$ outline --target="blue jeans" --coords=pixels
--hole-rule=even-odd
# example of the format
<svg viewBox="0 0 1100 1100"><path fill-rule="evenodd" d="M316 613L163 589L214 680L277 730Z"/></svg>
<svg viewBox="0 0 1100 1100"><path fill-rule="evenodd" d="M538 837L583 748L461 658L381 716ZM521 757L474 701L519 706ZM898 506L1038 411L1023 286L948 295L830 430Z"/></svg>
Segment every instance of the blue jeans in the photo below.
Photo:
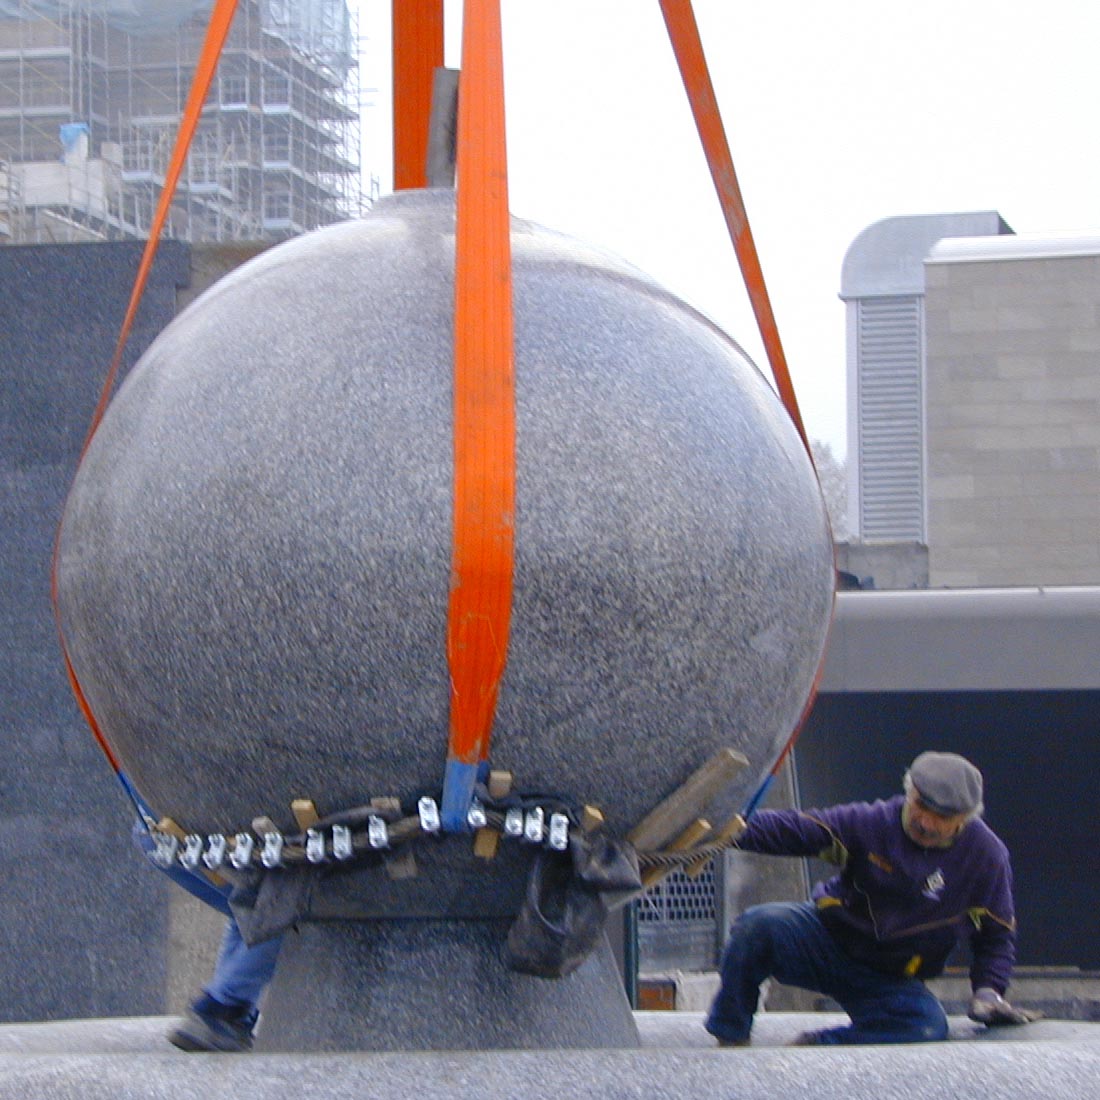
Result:
<svg viewBox="0 0 1100 1100"><path fill-rule="evenodd" d="M279 935L250 947L243 940L236 921L231 914L227 921L213 975L203 990L213 999L225 1005L258 1008L262 993L273 977L283 937Z"/></svg>
<svg viewBox="0 0 1100 1100"><path fill-rule="evenodd" d="M813 903L770 903L748 909L733 925L720 965L721 985L705 1024L706 1030L722 1040L747 1040L758 1004L760 983L770 976L785 984L823 993L834 999L851 1018L851 1025L818 1032L818 1042L826 1045L939 1041L948 1037L947 1018L938 1000L919 979L885 975L847 956L821 921Z"/></svg>
<svg viewBox="0 0 1100 1100"><path fill-rule="evenodd" d="M228 917L212 979L204 988L205 993L220 1003L233 1007L257 1008L262 993L273 977L283 937L278 936L250 947L244 941L228 904L231 889L228 884L215 885L205 875L188 870L177 863L167 868L157 867L175 882L201 901ZM133 837L136 844L151 861L154 844L140 819L134 826Z"/></svg>

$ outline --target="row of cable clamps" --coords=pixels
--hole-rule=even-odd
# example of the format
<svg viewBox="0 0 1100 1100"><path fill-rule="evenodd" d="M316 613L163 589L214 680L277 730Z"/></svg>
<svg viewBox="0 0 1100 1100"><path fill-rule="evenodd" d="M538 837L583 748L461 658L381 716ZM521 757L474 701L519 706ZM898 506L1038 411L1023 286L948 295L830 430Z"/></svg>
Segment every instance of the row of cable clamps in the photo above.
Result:
<svg viewBox="0 0 1100 1100"><path fill-rule="evenodd" d="M177 861L188 870L219 870L227 863L236 870L250 867L257 852L256 839L248 832L236 833L231 844L224 834L211 834L204 839L200 834L189 834L182 840L165 832L153 832L153 863L165 869ZM546 843L548 847L561 851L568 847L569 817L564 813L552 812L547 823L546 810L538 806L531 808L511 807L504 813L503 835L530 843ZM307 829L305 835L305 857L308 863L321 864L332 858L341 863L354 858L356 853L351 828L345 825L331 825L329 843L324 830L314 827ZM285 865L285 837L279 831L268 831L262 836L257 857L264 868L271 869ZM429 796L418 801L420 828L424 833L435 834L442 830L437 802ZM383 817L372 815L367 818L367 842L372 851L390 847L389 827ZM486 828L488 821L485 806L475 798L467 811L467 824L472 829Z"/></svg>

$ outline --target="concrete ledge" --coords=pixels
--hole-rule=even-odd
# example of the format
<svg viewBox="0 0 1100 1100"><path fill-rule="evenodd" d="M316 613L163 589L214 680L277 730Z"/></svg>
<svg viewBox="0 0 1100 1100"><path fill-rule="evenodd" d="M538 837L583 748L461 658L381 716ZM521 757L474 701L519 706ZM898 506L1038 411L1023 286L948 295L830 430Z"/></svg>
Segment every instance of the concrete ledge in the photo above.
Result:
<svg viewBox="0 0 1100 1100"><path fill-rule="evenodd" d="M639 1050L590 1050L312 1055L185 1055L166 1045L167 1018L140 1018L0 1026L0 1100L146 1100L151 1096L171 1096L173 1100L313 1098L356 1096L358 1100L391 1100L395 1095L480 1100L487 1096L548 1096L555 1100L644 1097L793 1100L875 1100L919 1094L923 1100L956 1100L961 1096L995 1096L1000 1100L1024 1100L1057 1095L1062 1100L1092 1100L1100 1074L1100 1024L1046 1020L1025 1028L988 1032L964 1020L952 1020L952 1042L901 1047L783 1048L804 1028L826 1026L841 1018L830 1014L765 1013L758 1017L753 1048L719 1050L702 1029L702 1013L637 1013L644 1046Z"/></svg>

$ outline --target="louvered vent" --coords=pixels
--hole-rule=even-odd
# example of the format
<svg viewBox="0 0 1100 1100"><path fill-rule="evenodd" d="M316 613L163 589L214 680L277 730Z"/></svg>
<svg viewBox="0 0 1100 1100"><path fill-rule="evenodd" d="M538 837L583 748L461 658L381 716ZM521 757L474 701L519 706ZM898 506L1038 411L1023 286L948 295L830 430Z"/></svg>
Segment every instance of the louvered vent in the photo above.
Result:
<svg viewBox="0 0 1100 1100"><path fill-rule="evenodd" d="M922 437L922 302L919 296L885 298L860 299L857 318L859 405L860 532L863 540L924 540Z"/></svg>

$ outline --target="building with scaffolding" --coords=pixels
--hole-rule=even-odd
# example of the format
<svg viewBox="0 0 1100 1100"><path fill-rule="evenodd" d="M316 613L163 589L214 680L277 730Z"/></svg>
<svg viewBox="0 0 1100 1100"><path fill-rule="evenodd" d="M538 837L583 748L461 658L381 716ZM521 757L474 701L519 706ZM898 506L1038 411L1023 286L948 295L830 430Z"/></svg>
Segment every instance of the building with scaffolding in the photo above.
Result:
<svg viewBox="0 0 1100 1100"><path fill-rule="evenodd" d="M0 0L0 244L145 238L165 181L184 105L205 34L212 0ZM344 0L241 0L175 195L165 235L188 241L277 240L358 214L362 205L359 122L361 105L355 24Z"/></svg>

